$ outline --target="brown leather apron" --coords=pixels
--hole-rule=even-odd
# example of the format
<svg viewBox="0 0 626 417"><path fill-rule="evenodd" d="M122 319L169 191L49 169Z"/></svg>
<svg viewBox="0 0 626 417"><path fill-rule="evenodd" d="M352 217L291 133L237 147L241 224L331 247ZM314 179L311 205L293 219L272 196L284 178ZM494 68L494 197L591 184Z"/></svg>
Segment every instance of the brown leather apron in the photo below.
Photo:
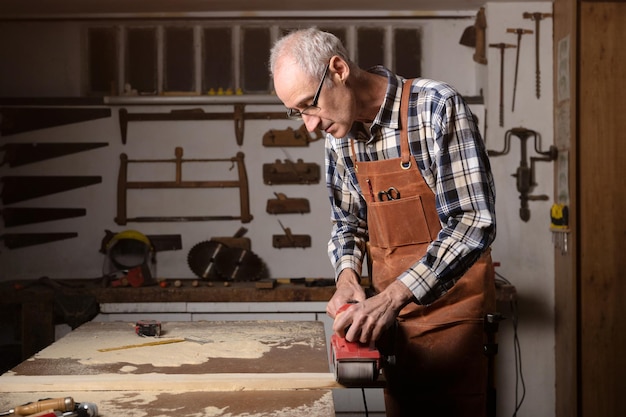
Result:
<svg viewBox="0 0 626 417"><path fill-rule="evenodd" d="M483 316L495 310L494 271L488 250L447 293L428 306L411 303L402 310L387 340L397 363L384 369L386 381L385 398L387 416L429 416L480 417L486 415L487 358L484 353L485 334L483 328ZM403 90L401 106L401 158L374 161L355 161L356 176L368 205L369 254L372 267L370 272L374 292L381 292L407 269L425 255L429 243L436 239L441 226L436 210L435 196L424 180L410 151L406 129L408 116L407 111L411 79L407 81ZM378 193L392 187L400 192L400 199L379 201Z"/></svg>

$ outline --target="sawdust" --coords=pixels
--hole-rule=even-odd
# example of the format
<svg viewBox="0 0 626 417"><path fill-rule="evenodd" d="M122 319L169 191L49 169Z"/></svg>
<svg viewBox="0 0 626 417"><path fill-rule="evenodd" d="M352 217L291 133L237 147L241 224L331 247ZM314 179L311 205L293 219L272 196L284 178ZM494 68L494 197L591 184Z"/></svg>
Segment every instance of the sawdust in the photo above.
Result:
<svg viewBox="0 0 626 417"><path fill-rule="evenodd" d="M53 359L64 358L77 361L85 365L124 363L121 372L132 372L131 366L149 364L156 367L177 367L183 365L193 365L205 363L213 359L223 358L244 359L259 359L273 348L280 349L289 349L295 346L305 346L312 347L321 345L319 332L312 332L316 327L304 322L298 325L291 322L286 325L279 322L268 322L266 326L259 322L186 322L182 323L164 323L161 338L147 338L136 336L132 322L125 326L118 323L91 323L69 334L58 342L41 351L35 358L40 359ZM104 351L99 350L131 346L153 341L166 340L179 337L186 340L178 343L152 345Z"/></svg>

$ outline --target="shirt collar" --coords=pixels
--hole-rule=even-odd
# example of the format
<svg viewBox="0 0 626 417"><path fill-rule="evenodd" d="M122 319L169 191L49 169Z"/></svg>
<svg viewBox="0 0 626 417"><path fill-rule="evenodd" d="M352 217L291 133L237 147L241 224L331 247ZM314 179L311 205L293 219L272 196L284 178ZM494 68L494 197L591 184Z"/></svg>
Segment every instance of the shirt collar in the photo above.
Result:
<svg viewBox="0 0 626 417"><path fill-rule="evenodd" d="M374 141L378 136L374 132L383 128L396 129L400 129L400 106L402 90L399 86L403 86L404 78L396 75L386 68L380 65L371 68L366 71L380 75L385 76L388 80L386 93L381 106L368 131L360 121L354 123L348 136L357 140L370 141Z"/></svg>
<svg viewBox="0 0 626 417"><path fill-rule="evenodd" d="M387 77L388 81L386 93L381 107L372 124L372 129L376 126L382 128L398 129L400 126L400 107L402 91L401 85L402 87L404 80L401 76L396 75L386 68L382 66L376 66L369 69L368 72L381 75Z"/></svg>

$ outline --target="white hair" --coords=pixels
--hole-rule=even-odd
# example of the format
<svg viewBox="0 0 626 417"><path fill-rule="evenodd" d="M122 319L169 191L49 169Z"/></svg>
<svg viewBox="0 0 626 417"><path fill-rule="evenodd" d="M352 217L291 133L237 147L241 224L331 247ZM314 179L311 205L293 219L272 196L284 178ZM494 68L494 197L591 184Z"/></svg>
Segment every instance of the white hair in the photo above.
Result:
<svg viewBox="0 0 626 417"><path fill-rule="evenodd" d="M349 59L348 54L340 39L333 34L319 30L315 27L305 29L297 30L288 34L281 38L275 43L270 52L269 68L271 76L273 76L278 61L286 56L290 57L299 65L303 72L313 78L321 78L323 70L333 56L337 55L343 59L352 67L353 65Z"/></svg>

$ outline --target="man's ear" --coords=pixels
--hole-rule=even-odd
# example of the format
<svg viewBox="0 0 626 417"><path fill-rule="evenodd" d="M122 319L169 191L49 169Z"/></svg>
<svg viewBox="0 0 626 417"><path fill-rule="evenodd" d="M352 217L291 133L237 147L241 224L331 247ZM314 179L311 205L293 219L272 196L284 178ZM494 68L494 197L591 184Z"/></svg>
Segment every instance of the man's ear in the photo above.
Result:
<svg viewBox="0 0 626 417"><path fill-rule="evenodd" d="M330 59L329 68L330 72L331 71L333 79L336 81L338 80L342 83L345 83L350 73L350 69L348 64L342 57L335 55Z"/></svg>

